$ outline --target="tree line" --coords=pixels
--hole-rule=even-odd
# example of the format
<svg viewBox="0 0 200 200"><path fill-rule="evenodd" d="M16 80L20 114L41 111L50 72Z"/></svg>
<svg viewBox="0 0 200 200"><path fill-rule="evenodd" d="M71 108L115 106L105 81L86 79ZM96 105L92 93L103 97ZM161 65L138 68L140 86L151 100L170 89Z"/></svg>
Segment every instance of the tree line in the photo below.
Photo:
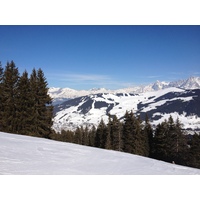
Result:
<svg viewBox="0 0 200 200"><path fill-rule="evenodd" d="M159 124L153 129L151 125L147 115L145 120L143 122L140 118L140 116L135 116L133 112L129 112L127 111L124 116L124 119L122 123L115 115L109 117L107 125L102 119L96 128L94 125L92 128L84 127L79 127L74 131L66 130L62 130L61 133L53 134L51 139L67 142L83 145L100 148L107 149L135 154L160 160L168 162L198 168L200 168L200 137L196 132L193 136L187 134L182 130L182 126L179 119L174 120L171 116L166 120Z"/></svg>
<svg viewBox="0 0 200 200"><path fill-rule="evenodd" d="M18 69L13 61L6 63L6 65L4 69L0 62L0 131L40 137L49 138L52 133L52 125L53 111L52 100L48 94L47 82L42 69L33 69L30 78L26 70L20 77Z"/></svg>

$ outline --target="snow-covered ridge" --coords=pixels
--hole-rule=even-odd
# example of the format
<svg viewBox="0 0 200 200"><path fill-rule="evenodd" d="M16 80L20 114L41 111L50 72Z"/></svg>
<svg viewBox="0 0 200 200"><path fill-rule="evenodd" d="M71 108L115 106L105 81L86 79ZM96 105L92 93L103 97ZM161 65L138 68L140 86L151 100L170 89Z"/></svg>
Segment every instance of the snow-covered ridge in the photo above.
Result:
<svg viewBox="0 0 200 200"><path fill-rule="evenodd" d="M119 119L123 117L126 111L132 111L136 114L140 114L143 119L144 119L146 113L147 113L153 125L156 125L164 120L169 118L170 115L175 119L179 118L183 124L185 129L200 130L200 89L192 90L186 90L178 88L171 88L150 92L134 94L132 93L119 93L115 94L109 93L94 94L69 100L61 104L54 107L54 115L55 113L53 128L58 132L62 129L74 129L78 126L83 126L87 125L90 126L94 125L97 126L102 118L107 124L109 114L116 115Z"/></svg>
<svg viewBox="0 0 200 200"><path fill-rule="evenodd" d="M163 89L172 87L176 87L184 89L200 89L200 77L190 77L189 79L176 81L171 82L157 81L154 83L147 85L133 87L120 89L115 90L111 90L103 88L92 89L88 90L76 90L68 88L50 88L49 91L50 96L54 99L54 103L59 103L65 100L72 98L89 95L91 94L106 93L110 93L114 94L119 93L142 93L146 92L162 90Z"/></svg>
<svg viewBox="0 0 200 200"><path fill-rule="evenodd" d="M69 143L61 142L40 138L0 132L0 174L3 175L76 175L147 175L195 175L200 174L200 170L193 168L183 166L164 162L136 155L114 151L95 148Z"/></svg>

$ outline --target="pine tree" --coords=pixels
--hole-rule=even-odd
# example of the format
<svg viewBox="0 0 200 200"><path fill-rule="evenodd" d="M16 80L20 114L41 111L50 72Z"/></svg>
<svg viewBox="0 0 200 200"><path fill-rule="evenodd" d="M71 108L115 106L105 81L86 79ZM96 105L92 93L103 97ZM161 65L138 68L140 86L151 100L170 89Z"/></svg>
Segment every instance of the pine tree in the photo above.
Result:
<svg viewBox="0 0 200 200"><path fill-rule="evenodd" d="M1 62L0 63L0 131L4 130L3 129L2 125L3 111L3 93L2 95L3 91L3 77L4 71L2 67Z"/></svg>
<svg viewBox="0 0 200 200"><path fill-rule="evenodd" d="M89 130L87 126L83 129L83 133L82 144L88 146L89 144Z"/></svg>
<svg viewBox="0 0 200 200"><path fill-rule="evenodd" d="M111 117L109 114L109 119L108 123L106 127L105 134L106 132L105 141L105 149L112 149L111 138Z"/></svg>
<svg viewBox="0 0 200 200"><path fill-rule="evenodd" d="M51 128L53 124L52 120L53 116L53 111L52 100L48 93L48 84L44 75L43 71L40 69L39 68L37 76L38 84L38 95L39 97L38 108L40 123L39 129L40 127L40 133L43 137L48 138L52 130L51 129Z"/></svg>
<svg viewBox="0 0 200 200"><path fill-rule="evenodd" d="M95 127L94 124L89 132L89 137L88 135L89 139L89 146L90 146L94 147L95 145L96 129Z"/></svg>
<svg viewBox="0 0 200 200"><path fill-rule="evenodd" d="M174 154L174 159L175 163L182 165L186 165L186 163L188 155L189 147L188 149L187 138L187 133L186 135L182 129L182 124L181 124L179 119L177 118L176 122L175 123L175 140L174 151L175 149Z"/></svg>
<svg viewBox="0 0 200 200"><path fill-rule="evenodd" d="M67 131L65 130L61 130L61 133L57 135L61 136L60 137L59 141L60 139L60 141L73 143L73 139L74 133L72 131L68 130Z"/></svg>
<svg viewBox="0 0 200 200"><path fill-rule="evenodd" d="M123 150L124 152L133 153L134 149L133 151L133 125L135 122L135 118L132 111L129 113L126 111L124 118L123 133Z"/></svg>
<svg viewBox="0 0 200 200"><path fill-rule="evenodd" d="M106 136L105 138L106 134L106 126L103 120L102 118L97 128L95 138L95 147L104 148L105 148Z"/></svg>
<svg viewBox="0 0 200 200"><path fill-rule="evenodd" d="M82 144L82 136L83 132L82 131L83 129L79 127L77 127L76 131L75 129L74 139L74 143L78 144Z"/></svg>
<svg viewBox="0 0 200 200"><path fill-rule="evenodd" d="M17 133L25 135L29 135L29 132L31 132L30 126L32 122L31 119L32 114L31 111L31 107L30 103L31 101L30 97L31 95L29 78L28 77L28 73L25 71L20 78L18 82L18 95L16 100L17 108L17 122L18 126Z"/></svg>
<svg viewBox="0 0 200 200"><path fill-rule="evenodd" d="M189 154L187 162L187 165L191 167L200 168L200 135L196 133L192 136L192 138L189 144L190 144Z"/></svg>
<svg viewBox="0 0 200 200"><path fill-rule="evenodd" d="M122 125L118 119L116 115L114 115L112 119L111 126L111 131L110 136L111 134L112 148L113 150L122 151L123 144L122 143Z"/></svg>
<svg viewBox="0 0 200 200"><path fill-rule="evenodd" d="M163 160L165 161L167 156L166 141L167 122L168 121L166 121L162 122L163 123L157 125L155 132L155 134L153 138L152 151L152 158L158 159L159 160Z"/></svg>
<svg viewBox="0 0 200 200"><path fill-rule="evenodd" d="M47 82L43 72L40 68L37 73L35 69L33 69L30 79L31 96L32 114L32 126L31 130L33 135L42 137L47 138L49 138L52 131L51 127L52 125L53 111L52 100L48 94Z"/></svg>
<svg viewBox="0 0 200 200"><path fill-rule="evenodd" d="M138 116L135 120L134 124L133 125L133 152L131 153L144 156L145 154L145 142L146 138L143 136L145 136L142 131L143 128L141 118L140 120L140 116Z"/></svg>
<svg viewBox="0 0 200 200"><path fill-rule="evenodd" d="M2 79L2 86L1 91L2 89L2 105L1 118L2 116L1 122L2 130L6 132L16 133L18 124L17 125L16 110L17 110L16 105L16 101L18 90L17 85L19 78L19 74L18 69L13 61L11 61L11 63L8 62L5 68L4 73Z"/></svg>
<svg viewBox="0 0 200 200"><path fill-rule="evenodd" d="M144 154L143 155L148 157L151 156L152 145L153 141L153 130L149 121L149 120L147 113L145 119L145 123L143 131L142 135L143 133L144 147L144 152L143 152Z"/></svg>

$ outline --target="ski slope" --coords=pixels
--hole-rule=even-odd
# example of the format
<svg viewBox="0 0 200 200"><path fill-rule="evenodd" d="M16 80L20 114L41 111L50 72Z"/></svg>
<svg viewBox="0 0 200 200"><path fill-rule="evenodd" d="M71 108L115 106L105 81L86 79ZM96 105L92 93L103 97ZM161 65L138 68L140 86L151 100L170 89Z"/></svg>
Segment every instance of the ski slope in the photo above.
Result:
<svg viewBox="0 0 200 200"><path fill-rule="evenodd" d="M57 175L179 175L177 174L186 175L191 175L200 174L200 170L198 169L172 164L140 156L120 152L89 147L73 144L33 137L0 132L0 174L5 175Z"/></svg>

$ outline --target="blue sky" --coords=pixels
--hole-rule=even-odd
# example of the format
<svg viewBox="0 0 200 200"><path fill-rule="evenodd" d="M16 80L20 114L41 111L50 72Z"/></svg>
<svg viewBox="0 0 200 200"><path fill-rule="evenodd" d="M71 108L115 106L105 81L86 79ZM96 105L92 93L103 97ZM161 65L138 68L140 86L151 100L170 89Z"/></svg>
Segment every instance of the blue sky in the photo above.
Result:
<svg viewBox="0 0 200 200"><path fill-rule="evenodd" d="M137 26L133 25L129 26L71 26L67 25L61 26L0 26L0 60L3 66L9 61L13 60L21 73L26 69L30 74L33 68L42 68L44 72L50 87L67 87L75 89L87 89L103 87L110 89L122 88L151 83L157 80L166 81L170 81L188 78L190 76L200 76L200 26Z"/></svg>

